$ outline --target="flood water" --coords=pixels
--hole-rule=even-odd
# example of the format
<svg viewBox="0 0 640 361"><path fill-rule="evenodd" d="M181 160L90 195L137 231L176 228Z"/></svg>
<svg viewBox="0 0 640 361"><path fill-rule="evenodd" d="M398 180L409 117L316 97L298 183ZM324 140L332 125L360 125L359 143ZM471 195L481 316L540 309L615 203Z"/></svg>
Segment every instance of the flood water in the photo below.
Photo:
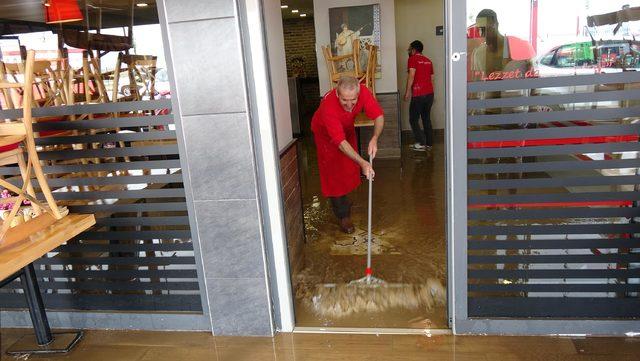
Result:
<svg viewBox="0 0 640 361"><path fill-rule="evenodd" d="M446 243L444 147L441 138L430 152L416 152L403 145L402 159L376 159L374 165L376 176L373 187L373 211L372 230L374 241L372 262L374 275L389 283L418 285L423 284L429 279L437 279L444 287L446 283ZM309 136L302 140L300 158L306 241L304 249L305 263L302 271L292 276L295 293L296 326L309 327L418 328L447 328L446 305L442 304L414 309L391 308L380 312L359 312L343 317L326 317L318 315L311 302L317 285L328 283L345 283L363 277L366 265L367 185L366 181L348 197L353 201L352 218L357 231L351 236L341 232L333 214L328 200L321 196L315 148Z"/></svg>

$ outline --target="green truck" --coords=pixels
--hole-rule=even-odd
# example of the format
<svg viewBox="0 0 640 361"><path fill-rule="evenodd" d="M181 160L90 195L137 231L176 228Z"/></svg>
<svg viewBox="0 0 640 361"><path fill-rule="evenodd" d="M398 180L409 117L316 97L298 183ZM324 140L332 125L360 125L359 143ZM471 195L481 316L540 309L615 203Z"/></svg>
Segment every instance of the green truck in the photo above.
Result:
<svg viewBox="0 0 640 361"><path fill-rule="evenodd" d="M635 70L640 69L640 42L628 40L607 40L594 42L590 41L579 42L567 44L555 47L543 55L539 61L540 65L556 68L610 68L628 70Z"/></svg>

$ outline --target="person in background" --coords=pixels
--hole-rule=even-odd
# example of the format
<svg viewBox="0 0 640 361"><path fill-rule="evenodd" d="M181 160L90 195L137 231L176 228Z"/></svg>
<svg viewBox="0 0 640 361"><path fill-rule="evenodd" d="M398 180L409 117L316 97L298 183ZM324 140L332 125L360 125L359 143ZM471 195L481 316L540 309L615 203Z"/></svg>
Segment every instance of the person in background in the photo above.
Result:
<svg viewBox="0 0 640 361"><path fill-rule="evenodd" d="M422 54L423 48L423 44L418 40L414 40L410 45L408 51L408 73L404 101L410 101L409 118L415 142L410 148L416 151L421 151L430 150L433 145L433 133L430 114L434 99L432 79L433 73L433 65L430 59ZM423 127L421 131L418 121L421 117Z"/></svg>
<svg viewBox="0 0 640 361"><path fill-rule="evenodd" d="M312 119L311 127L316 145L322 195L330 200L335 215L339 221L340 229L346 233L353 233L355 229L351 220L351 209L352 203L346 196L361 184L360 173L364 174L368 179L374 177L375 173L370 162L364 159L359 155L354 123L357 115L364 111L368 118L374 119L374 127L373 134L368 146L369 159L374 159L377 151L377 141L382 132L384 124L383 110L370 91L353 76L343 76L338 82L336 88L326 93Z"/></svg>

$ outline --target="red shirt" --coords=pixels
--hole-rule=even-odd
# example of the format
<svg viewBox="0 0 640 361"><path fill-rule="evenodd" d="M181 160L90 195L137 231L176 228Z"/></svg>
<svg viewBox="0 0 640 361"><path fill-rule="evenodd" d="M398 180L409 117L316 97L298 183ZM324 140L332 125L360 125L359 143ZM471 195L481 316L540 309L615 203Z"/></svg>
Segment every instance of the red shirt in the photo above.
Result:
<svg viewBox="0 0 640 361"><path fill-rule="evenodd" d="M430 59L420 53L416 53L415 55L409 57L408 62L408 69L415 68L415 75L412 87L412 96L414 97L428 95L434 92L431 78L433 74L433 65Z"/></svg>
<svg viewBox="0 0 640 361"><path fill-rule="evenodd" d="M348 112L341 106L335 89L326 93L312 119L311 126L317 150L318 165L320 173L321 192L326 197L337 197L345 195L354 190L360 183L360 167L340 150L339 146L342 141L347 140L354 150L358 151L354 122L357 115L364 110L368 118L374 119L384 114L381 107L367 88L361 84L358 100L352 111Z"/></svg>

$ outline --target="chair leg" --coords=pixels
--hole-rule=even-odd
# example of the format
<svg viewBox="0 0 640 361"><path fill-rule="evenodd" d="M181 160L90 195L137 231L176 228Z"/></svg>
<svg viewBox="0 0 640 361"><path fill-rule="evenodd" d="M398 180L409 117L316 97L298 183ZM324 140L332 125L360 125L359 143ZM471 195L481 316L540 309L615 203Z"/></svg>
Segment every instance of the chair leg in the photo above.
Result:
<svg viewBox="0 0 640 361"><path fill-rule="evenodd" d="M4 241L4 238L7 232L11 227L11 225L16 217L20 207L19 204L24 200L23 195L19 195L17 198L16 204L11 210L9 214L5 219L2 224L0 228L0 241Z"/></svg>
<svg viewBox="0 0 640 361"><path fill-rule="evenodd" d="M23 153L19 152L16 156L17 156L17 162L19 166L20 171L23 176L23 182L28 182L27 187L27 194L35 199L36 197L35 191L31 183L31 179L24 179L24 177L27 173L27 165ZM40 207L36 204L32 202L32 207L36 215L40 215L42 211Z"/></svg>
<svg viewBox="0 0 640 361"><path fill-rule="evenodd" d="M64 216L60 212L51 191L44 173L35 147L35 143L33 139L27 138L26 142L27 155L39 184L39 185L53 215L56 219L60 219Z"/></svg>

